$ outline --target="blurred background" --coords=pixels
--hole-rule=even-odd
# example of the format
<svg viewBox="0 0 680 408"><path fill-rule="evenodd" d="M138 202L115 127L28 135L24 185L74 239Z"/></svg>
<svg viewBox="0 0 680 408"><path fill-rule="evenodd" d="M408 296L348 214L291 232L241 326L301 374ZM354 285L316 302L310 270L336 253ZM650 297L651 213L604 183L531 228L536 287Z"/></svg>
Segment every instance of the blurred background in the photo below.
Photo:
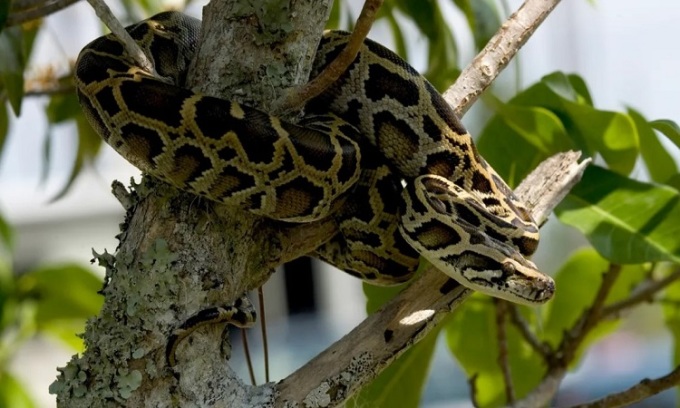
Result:
<svg viewBox="0 0 680 408"><path fill-rule="evenodd" d="M680 54L678 50L680 2L665 0L601 0L594 2L575 0L562 2L519 54L519 64L512 64L494 85L494 92L503 99L515 94L518 85L527 86L551 71L576 72L585 79L598 108L618 110L631 105L650 118L680 119ZM106 146L94 163L86 168L62 198L52 201L69 178L77 141L75 125L65 124L52 129L49 152L44 143L48 130L44 112L47 98L33 97L24 99L21 117L10 120L10 132L0 162L0 212L15 231L13 269L19 273L46 265L79 264L101 276L104 270L90 265L91 250L114 252L117 242L114 237L125 212L109 191L113 179L127 183L132 176L138 179L140 172ZM272 380L281 379L350 330L365 317L365 302L361 282L316 260L302 259L282 267L265 286ZM627 388L643 378L663 375L671 369L672 344L663 327L662 317L641 307L624 322L624 327L592 348L583 363L564 383L557 403L565 406ZM66 72L82 47L103 31L88 3L82 1L49 17L37 40L30 66L39 69L49 66L58 72ZM12 358L12 371L27 389L39 407L55 407L54 396L48 394L48 386L56 377L55 367L65 365L74 350L51 338L38 336L16 352ZM426 407L470 406L466 378L443 344L438 345L422 405ZM546 272L554 272L574 249L585 243L580 235L553 220L547 224L535 262ZM438 2L455 33L462 67L474 56L474 47L463 16L448 0ZM463 118L473 135L479 132L490 114L481 101ZM418 69L425 69L425 58L418 45L425 41L413 28L411 62ZM249 334L259 382L263 381L259 328ZM675 393L671 390L638 406L674 406ZM394 42L384 23L378 22L370 37L388 46ZM248 377L237 335L233 362L244 378ZM200 17L201 2L193 2L187 12ZM503 6L514 11L522 2L509 0ZM357 16L362 2L353 0L351 6Z"/></svg>

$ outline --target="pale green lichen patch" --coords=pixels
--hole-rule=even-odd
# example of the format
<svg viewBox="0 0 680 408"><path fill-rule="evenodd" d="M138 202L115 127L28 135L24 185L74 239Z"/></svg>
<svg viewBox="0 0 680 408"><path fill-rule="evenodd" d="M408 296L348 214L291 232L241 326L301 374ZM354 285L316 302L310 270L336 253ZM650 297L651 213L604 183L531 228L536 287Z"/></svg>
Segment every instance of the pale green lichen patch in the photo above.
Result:
<svg viewBox="0 0 680 408"><path fill-rule="evenodd" d="M104 288L109 281L116 268L116 260L115 256L109 253L105 250L102 254L97 253L93 248L92 253L93 257L92 261L93 263L96 259L98 266L105 267Z"/></svg>
<svg viewBox="0 0 680 408"><path fill-rule="evenodd" d="M178 254L174 253L169 249L167 241L159 238L154 243L144 254L141 261L144 266L158 272L161 272L165 270L174 262L179 258Z"/></svg>
<svg viewBox="0 0 680 408"><path fill-rule="evenodd" d="M125 368L120 368L118 371L119 375L117 379L117 386L119 394L121 398L126 399L130 397L133 391L140 387L142 380L142 374L138 370L134 370L130 372Z"/></svg>
<svg viewBox="0 0 680 408"><path fill-rule="evenodd" d="M132 356L135 359L139 359L143 357L146 353L145 349L143 348L137 348L137 349L133 351Z"/></svg>
<svg viewBox="0 0 680 408"><path fill-rule="evenodd" d="M73 398L81 398L85 396L88 390L86 384L88 378L86 370L80 367L76 361L74 356L71 361L68 362L66 366L62 368L58 368L59 374L56 379L49 387L49 393L62 396L66 393L70 394Z"/></svg>
<svg viewBox="0 0 680 408"><path fill-rule="evenodd" d="M258 37L254 40L259 44L267 44L278 41L284 35L291 32L293 29L290 0L247 1L243 0L234 2L233 7L234 14L236 18L246 18L254 15L257 19L260 28Z"/></svg>
<svg viewBox="0 0 680 408"><path fill-rule="evenodd" d="M272 63L266 66L265 72L266 74L265 79L269 82L271 86L278 87L287 86L293 82L293 76L291 71L287 68L283 62L279 61L272 61Z"/></svg>

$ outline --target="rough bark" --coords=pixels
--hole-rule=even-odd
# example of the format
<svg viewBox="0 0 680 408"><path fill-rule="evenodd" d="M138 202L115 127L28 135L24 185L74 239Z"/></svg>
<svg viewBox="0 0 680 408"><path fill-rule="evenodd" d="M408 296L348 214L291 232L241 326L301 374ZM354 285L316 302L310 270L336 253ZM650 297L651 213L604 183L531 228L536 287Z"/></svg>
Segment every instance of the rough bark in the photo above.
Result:
<svg viewBox="0 0 680 408"><path fill-rule="evenodd" d="M368 317L351 332L278 384L279 395L275 406L326 407L338 406L376 376L409 348L422 339L448 315L468 298L472 291L462 286L430 265L417 280L374 314ZM533 216L539 222L544 221L570 188L578 182L590 160L578 163L580 152L566 152L554 156L544 161L535 171L531 173L515 191L520 199L525 201Z"/></svg>
<svg viewBox="0 0 680 408"><path fill-rule="evenodd" d="M88 323L84 336L86 351L69 362L51 388L61 407L129 406L146 407L174 406L191 407L263 406L273 399L272 386L255 387L245 386L224 361L229 354L229 346L222 347L221 327L205 327L178 348L178 365L174 371L166 366L164 352L167 338L180 321L205 308L234 301L240 295L263 284L274 269L291 250L282 247L293 242L283 238L283 224L262 219L244 211L207 202L147 178L128 195L116 185L117 195L129 208L120 236L120 245L115 254L94 255L107 269L104 306L99 316ZM203 26L203 40L187 83L194 89L210 95L241 100L264 109L287 88L304 83L308 78L313 56L330 9L330 1L214 1L206 8ZM334 231L332 222L319 225L328 238ZM305 236L305 228L293 228L292 235ZM310 252L305 244L296 244L292 250Z"/></svg>
<svg viewBox="0 0 680 408"><path fill-rule="evenodd" d="M129 211L120 236L121 244L115 254L95 255L107 269L107 284L103 291L105 302L101 315L89 322L84 337L87 349L82 356L74 356L52 387L62 407L133 406L225 407L230 406L337 406L412 345L470 293L441 274L428 273L378 314L370 317L341 342L280 383L253 387L244 384L224 362L231 350L221 342L222 327L203 327L178 348L178 366L173 370L166 366L164 349L168 337L177 324L201 309L235 301L239 295L264 283L276 265L307 253L336 232L332 221L293 226L260 218L242 210L216 205L147 179L129 195L116 184L115 192ZM203 42L188 80L192 88L212 95L240 100L267 110L286 88L306 82L314 50L330 8L330 1L236 1L214 1L206 8ZM380 348L380 355L367 351L357 352L359 346ZM456 108L463 109L471 102L468 97Z"/></svg>

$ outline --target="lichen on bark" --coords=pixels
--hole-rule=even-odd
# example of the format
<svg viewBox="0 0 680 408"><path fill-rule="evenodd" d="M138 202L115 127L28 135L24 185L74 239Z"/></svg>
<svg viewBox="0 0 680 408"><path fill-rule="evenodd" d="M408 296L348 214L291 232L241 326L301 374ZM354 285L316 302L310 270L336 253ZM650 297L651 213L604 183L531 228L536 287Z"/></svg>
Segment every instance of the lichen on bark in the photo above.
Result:
<svg viewBox="0 0 680 408"><path fill-rule="evenodd" d="M178 364L173 371L165 364L165 347L168 336L183 320L202 309L232 302L245 292L262 285L289 251L285 225L253 215L244 210L216 204L178 191L165 184L146 178L124 200L128 212L119 237L120 244L115 254L95 255L107 268L107 280L102 293L106 300L100 315L88 322L84 336L86 348L84 353L71 359L51 387L59 406L70 407L131 406L176 406L189 407L266 406L272 404L274 396L272 384L254 388L244 384L224 361L230 349L222 347L222 327L202 327L178 348ZM315 50L330 10L330 1L280 1L213 1L206 7L202 42L188 78L188 86L197 91L219 97L236 99L264 109L288 87L302 84L307 80ZM117 197L123 194L116 184Z"/></svg>

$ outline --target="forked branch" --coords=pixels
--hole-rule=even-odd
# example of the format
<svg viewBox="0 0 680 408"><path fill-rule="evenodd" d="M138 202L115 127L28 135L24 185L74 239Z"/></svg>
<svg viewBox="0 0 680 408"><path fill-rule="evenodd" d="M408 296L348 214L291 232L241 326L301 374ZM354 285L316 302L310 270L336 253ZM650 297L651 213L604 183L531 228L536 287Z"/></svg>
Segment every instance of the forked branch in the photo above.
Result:
<svg viewBox="0 0 680 408"><path fill-rule="evenodd" d="M282 407L291 404L310 407L317 406L331 407L339 405L376 376L407 349L424 337L448 314L469 297L472 292L430 267L413 283L376 313L370 316L345 337L334 344L276 386L278 397L275 406ZM457 82L447 91L449 102L458 113L465 112L476 98L493 80L508 63L501 58L511 59L560 0L528 0L501 28L492 41L463 73ZM554 156L543 163L514 191L528 206L534 218L541 223L580 178L589 160L578 164L579 153L569 152ZM558 388L560 376L554 382L546 385L551 394ZM499 43L510 46L503 47L503 56L492 50ZM492 64L496 69L488 70L487 59L500 58Z"/></svg>
<svg viewBox="0 0 680 408"><path fill-rule="evenodd" d="M356 58L358 53L376 18L378 11L382 5L383 0L366 0L351 34L348 43L336 58L315 78L301 86L290 89L285 93L281 101L272 108L276 111L288 111L301 108L308 101L321 93L342 75Z"/></svg>
<svg viewBox="0 0 680 408"><path fill-rule="evenodd" d="M467 299L471 292L431 266L408 287L376 313L368 317L347 335L277 385L279 396L275 406L284 407L288 403L297 403L301 406L320 406L314 404L324 401L324 406L329 407L337 406L372 379L410 347L424 337L437 326L440 321ZM580 153L569 152L556 155L543 162L527 179L562 181L554 184L569 186L579 179L588 161L578 164ZM541 210L532 211L532 215L541 220L560 201L553 198L562 196L563 190L556 190L548 194L524 184L515 191L524 191L520 199L534 203ZM536 185L552 184L540 182Z"/></svg>

